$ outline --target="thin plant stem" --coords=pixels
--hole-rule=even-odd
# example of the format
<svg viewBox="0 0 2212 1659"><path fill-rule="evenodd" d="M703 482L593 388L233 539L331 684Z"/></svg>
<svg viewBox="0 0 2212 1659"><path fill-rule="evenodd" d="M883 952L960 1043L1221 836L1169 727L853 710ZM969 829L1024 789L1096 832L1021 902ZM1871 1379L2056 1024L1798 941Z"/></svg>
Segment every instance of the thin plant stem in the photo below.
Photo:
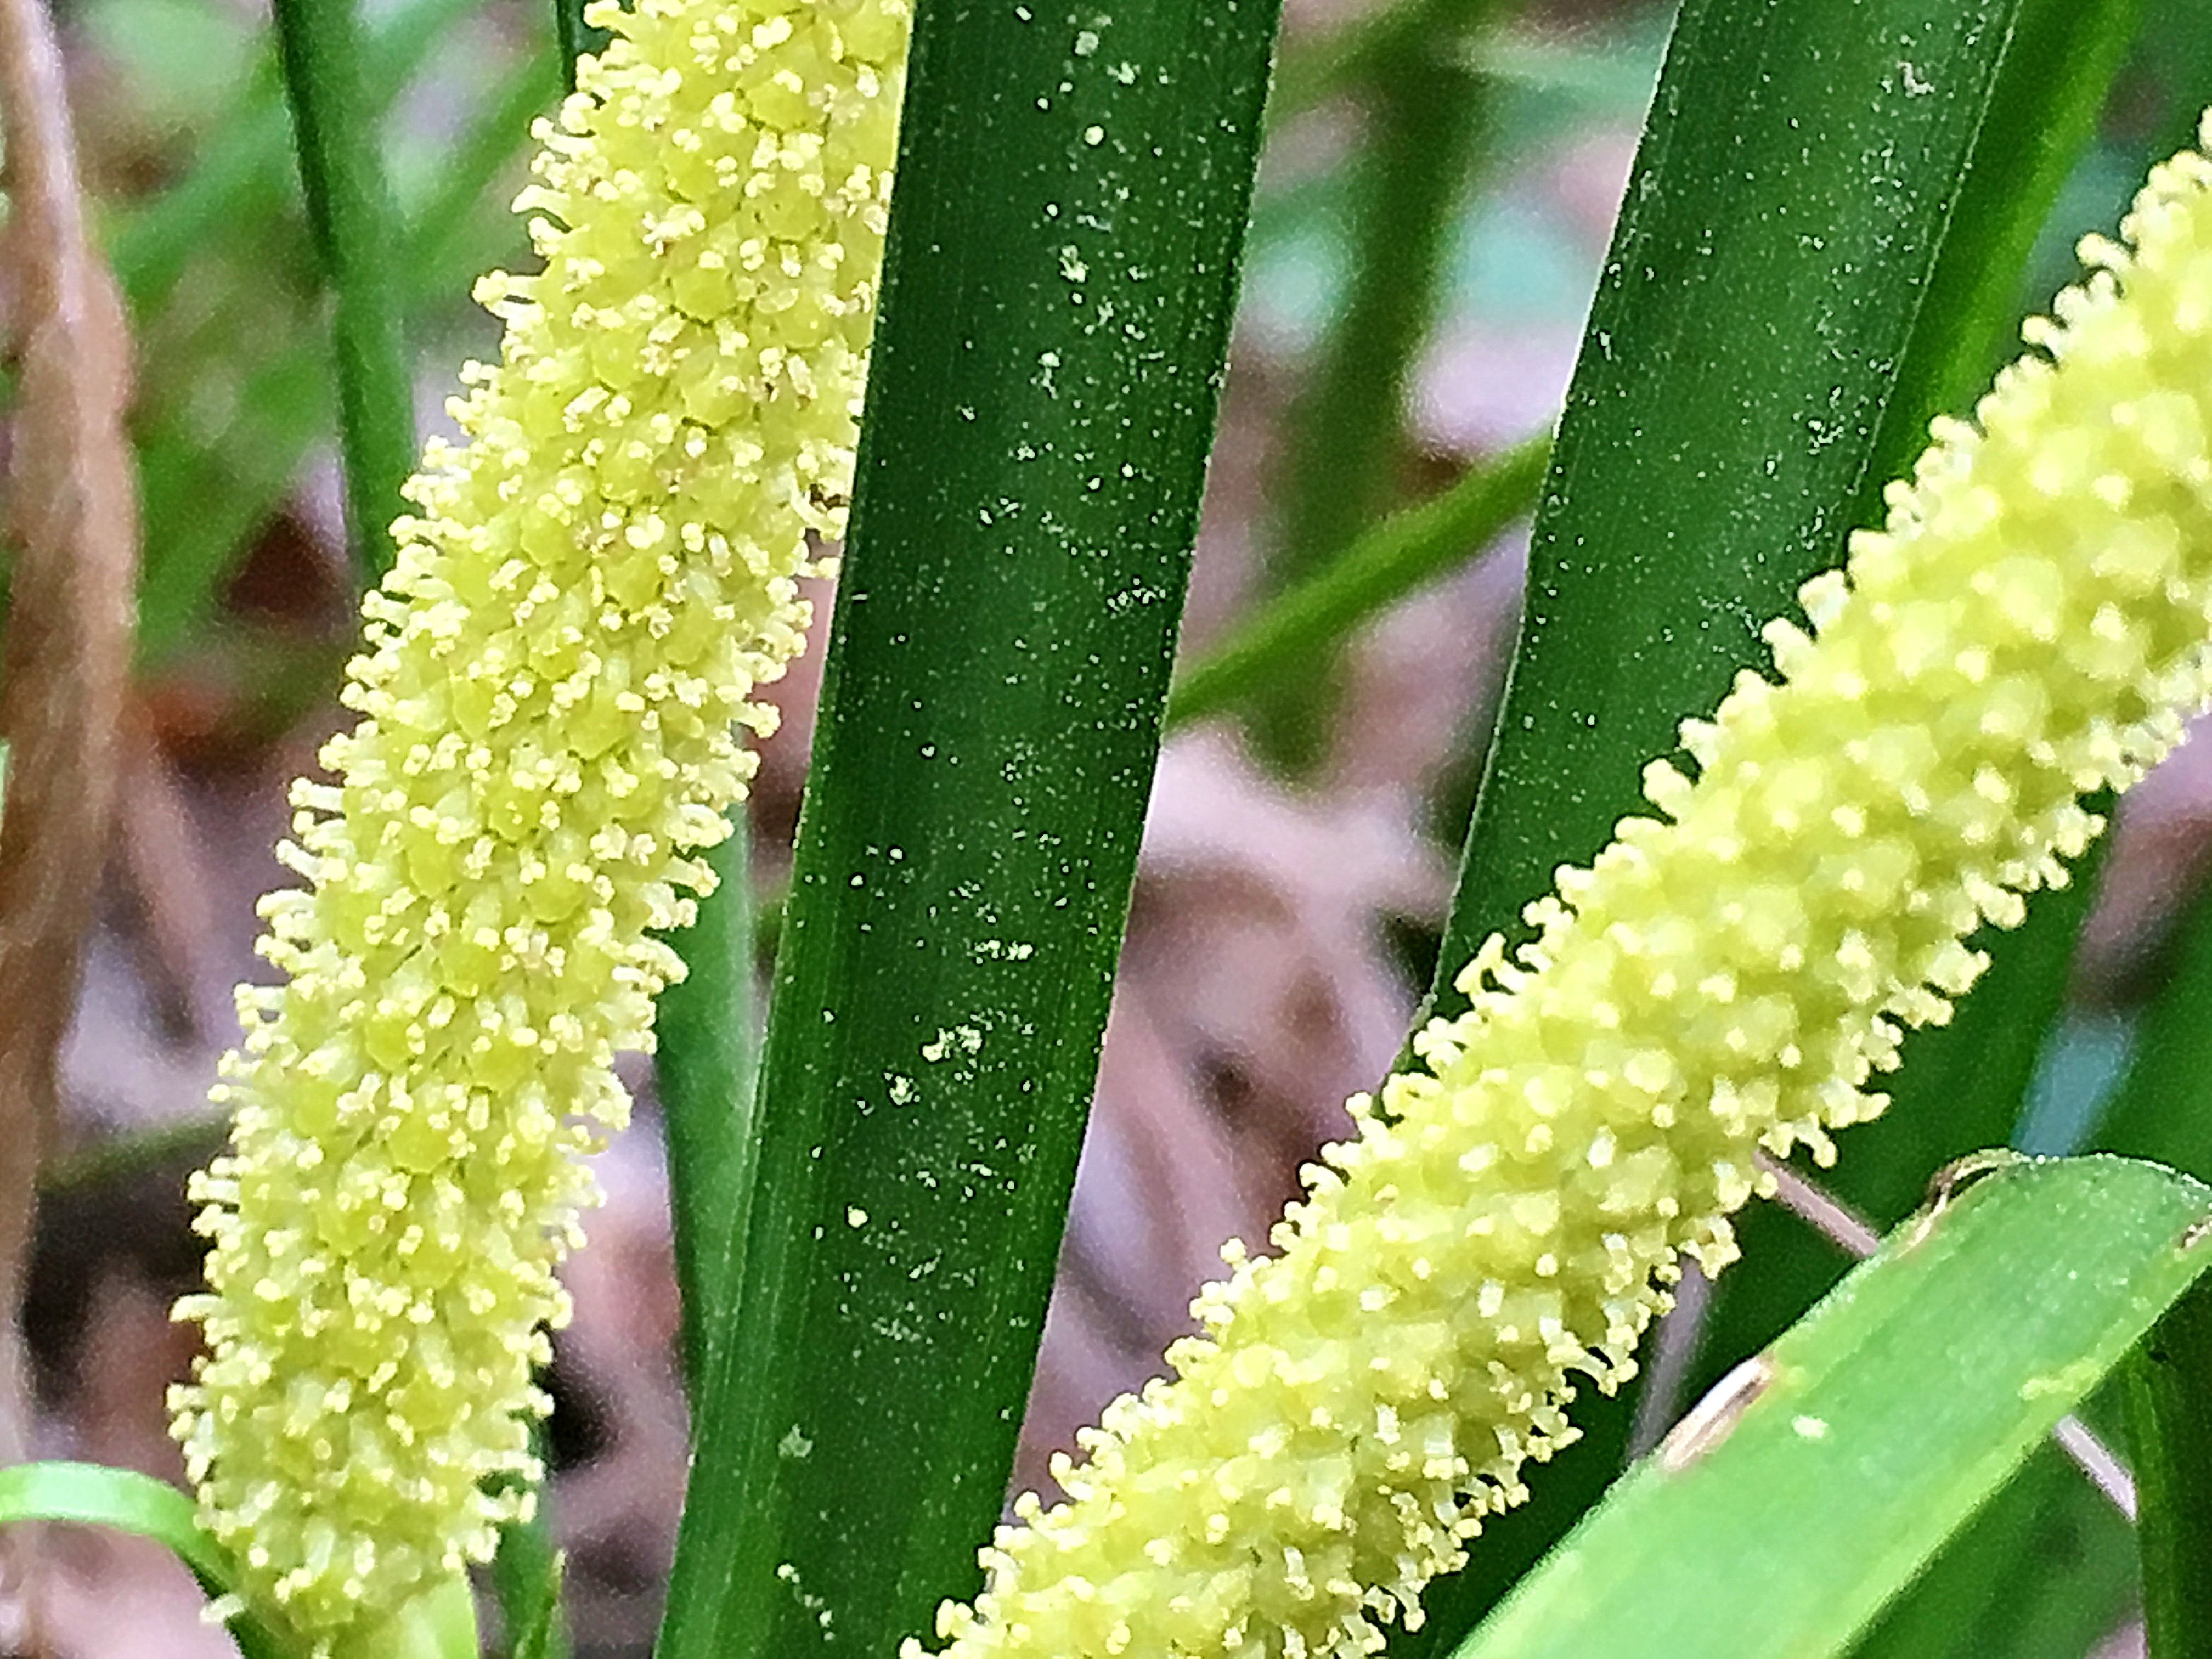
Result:
<svg viewBox="0 0 2212 1659"><path fill-rule="evenodd" d="M317 248L334 301L332 325L347 512L357 566L371 581L382 576L393 558L388 526L401 508L400 486L412 471L416 445L399 274L394 267L397 222L385 172L374 98L364 80L366 57L360 20L351 0L276 0L274 15L303 188Z"/></svg>
<svg viewBox="0 0 2212 1659"><path fill-rule="evenodd" d="M1407 376L1433 318L1459 204L1485 132L1486 97L1460 42L1496 15L1504 0L1421 0L1395 19L1395 27L1368 42L1358 91L1367 133L1346 239L1352 251L1352 276L1341 317L1329 333L1295 417L1285 483L1285 507L1270 577L1287 587L1342 550L1389 507L1403 445L1402 405ZM1300 679L1279 685L1252 710L1255 744L1276 763L1300 771L1316 758L1330 704L1335 653L1327 650Z"/></svg>
<svg viewBox="0 0 2212 1659"><path fill-rule="evenodd" d="M453 265L475 210L484 202L486 181L499 173L514 155L532 118L548 106L557 92L554 68L539 54L532 54L492 88L484 108L455 146L431 190L407 216L406 242L417 270Z"/></svg>
<svg viewBox="0 0 2212 1659"><path fill-rule="evenodd" d="M1507 525L1534 509L1550 454L1547 436L1529 441L1476 467L1439 495L1375 524L1303 580L1271 599L1180 675L1170 692L1165 719L1170 731L1218 712L1323 659L1358 625L1400 599L1440 577L1489 544Z"/></svg>

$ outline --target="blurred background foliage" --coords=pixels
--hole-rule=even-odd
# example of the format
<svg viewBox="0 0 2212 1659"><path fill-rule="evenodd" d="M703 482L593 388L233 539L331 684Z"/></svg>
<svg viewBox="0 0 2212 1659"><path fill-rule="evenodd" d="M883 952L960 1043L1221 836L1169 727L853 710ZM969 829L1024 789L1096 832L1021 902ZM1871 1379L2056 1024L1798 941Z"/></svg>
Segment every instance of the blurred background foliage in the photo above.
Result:
<svg viewBox="0 0 2212 1659"><path fill-rule="evenodd" d="M1150 1375L1225 1237L1260 1237L1352 1091L1387 1070L1428 982L1507 658L1541 448L1565 391L1673 13L1656 0L1293 0L1280 51L1222 428L1187 619L1175 727L1156 793L1094 1115L1016 1478L1029 1486L1107 1397ZM160 1391L190 1357L165 1308L197 1270L179 1176L216 1143L203 1093L231 1027L228 985L254 974L252 897L275 881L283 787L331 728L354 595L336 457L327 295L319 280L266 19L246 0L70 0L62 8L88 189L131 318L138 378L133 424L145 521L138 658L121 827L66 1065L64 1146L49 1170L27 1317L38 1364L42 1448L173 1476ZM2106 1143L2212 1176L2212 1115L2182 1110L2211 1078L2212 903L2194 898L2212 836L2212 768L2190 749L2130 801L2093 901L2037 926L2082 937L2063 996L2023 997L2013 1017L2050 1024L2014 1112L2015 1143L2045 1152ZM682 1485L684 1432L664 1179L650 1133L610 1155L611 1204L572 1273L580 1316L558 1344L550 1450L578 1653L647 1652ZM420 425L436 431L460 361L495 349L496 331L467 300L476 274L526 255L507 204L523 179L526 129L559 88L550 8L519 0L392 0L368 11L368 87L382 112ZM1862 1645L1869 1655L2124 1653L2135 1571L2126 1534L2060 1459L2040 1457ZM2194 0L2145 0L2136 39L2016 288L2023 313L2071 275L2074 240L2111 226L2149 161L2184 143L2212 92L2212 10ZM65 1653L219 1654L188 1582L150 1549L87 1534L57 1550L55 1636ZM1647 1435L1836 1278L1844 1257L1779 1213L1752 1228L1736 1304L1678 1332ZM780 688L787 726L769 746L753 810L761 964L771 959L809 730L812 665Z"/></svg>

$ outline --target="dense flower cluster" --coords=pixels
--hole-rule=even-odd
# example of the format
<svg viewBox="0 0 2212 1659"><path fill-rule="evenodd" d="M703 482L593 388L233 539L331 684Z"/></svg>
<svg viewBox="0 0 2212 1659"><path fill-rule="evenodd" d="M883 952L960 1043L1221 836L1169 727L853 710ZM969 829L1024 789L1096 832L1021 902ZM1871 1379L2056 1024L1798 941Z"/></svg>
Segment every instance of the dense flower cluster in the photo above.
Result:
<svg viewBox="0 0 2212 1659"><path fill-rule="evenodd" d="M289 982L240 993L246 1034L216 1094L235 1109L233 1148L198 1180L210 1291L179 1308L204 1326L210 1352L173 1403L205 1525L240 1558L249 1598L322 1647L490 1553L495 1523L522 1509L532 1418L545 1407L530 1377L568 1307L553 1271L594 1190L579 1161L628 1111L611 1057L651 1043L652 998L681 968L650 932L685 922L709 874L690 854L720 841L751 768L733 727L766 731L772 712L750 697L802 644L809 534L841 534L880 259L908 26L907 0L644 0L631 12L599 0L591 18L614 35L541 139L538 180L522 197L543 274L487 278L478 295L507 325L501 362L467 372L473 391L453 407L466 447L430 446L392 575L366 605L368 650L351 665L345 698L362 719L322 756L336 782L296 785L296 842L281 852L307 884L264 900L264 951Z"/></svg>
<svg viewBox="0 0 2212 1659"><path fill-rule="evenodd" d="M1422 1071L1392 1079L1380 1107L1358 1102L1358 1138L1331 1151L1274 1235L1277 1256L1244 1261L1197 1304L1206 1331L1170 1352L1175 1377L1110 1406L1081 1466L1055 1469L1072 1501L1047 1511L1030 1497L983 1555L988 1585L973 1609L947 1605L939 1621L951 1656L1351 1656L1380 1648L1379 1620L1413 1615L1420 1587L1458 1561L1480 1517L1517 1499L1522 1465L1562 1443L1575 1380L1619 1382L1686 1249L1716 1268L1734 1253L1728 1217L1761 1188L1753 1149L1828 1148L1825 1132L1878 1111L1869 1075L1893 1064L1903 1025L1943 1020L1985 960L1964 941L1984 921L2008 927L2100 827L2076 798L2138 777L2207 699L2212 556L2212 165L2192 152L2157 170L2124 228L2133 252L2100 239L2083 245L2094 274L2027 332L2035 355L2004 371L1971 425L1942 422L1911 481L1892 485L1887 528L1853 538L1848 565L1802 590L1814 637L1786 620L1768 625L1778 682L1746 672L1713 718L1682 728L1695 779L1662 759L1644 774L1656 817L1623 821L1616 842L1528 912L1539 937L1510 957L1494 939L1461 977L1473 1011L1421 1036Z"/></svg>

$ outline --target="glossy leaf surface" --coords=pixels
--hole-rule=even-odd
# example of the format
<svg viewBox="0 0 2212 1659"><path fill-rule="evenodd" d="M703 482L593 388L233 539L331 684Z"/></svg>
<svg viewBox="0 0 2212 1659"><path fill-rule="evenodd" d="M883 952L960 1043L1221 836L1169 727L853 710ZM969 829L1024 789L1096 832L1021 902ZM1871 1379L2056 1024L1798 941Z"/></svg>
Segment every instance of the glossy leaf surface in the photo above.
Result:
<svg viewBox="0 0 2212 1659"><path fill-rule="evenodd" d="M1900 1227L1808 1317L1708 1397L1659 1451L1641 1463L1458 1651L1457 1659L1541 1659L1614 1652L1666 1653L1672 1659L1771 1659L1837 1652L2175 1302L2212 1257L2203 1223L2212 1191L2158 1166L2100 1158L2017 1164L1982 1176Z"/></svg>
<svg viewBox="0 0 2212 1659"><path fill-rule="evenodd" d="M719 1277L740 1287L732 1329L715 1342L663 1643L663 1658L895 1650L902 1636L927 1633L939 1599L973 1593L975 1550L999 1516L1093 1079L1158 737L1226 339L1274 17L1267 0L1067 8L949 1L919 12L870 404L762 1073L758 1137L730 1174Z"/></svg>
<svg viewBox="0 0 2212 1659"><path fill-rule="evenodd" d="M1583 349L1536 526L1522 638L1443 948L1437 1007L1463 1006L1448 979L1487 933L1515 931L1519 908L1548 888L1558 864L1586 861L1640 801L1642 764L1672 748L1679 720L1710 710L1736 672L1768 660L1755 629L1790 607L1802 580L1841 557L1848 529L1876 520L1881 484L1913 459L1930 411L1967 404L2002 339L2026 252L2132 32L2135 5L1998 0L1964 7L1924 0L1813 7L1763 0L1691 0L1679 21ZM2070 896L2045 895L2026 931L1992 941L1991 985L1948 1032L1914 1034L1888 1119L1846 1142L1844 1180L1887 1220L1904 1212L1934 1166L1960 1150L2004 1139L2071 952ZM1626 1452L1631 1402L1586 1398L1574 1410L1587 1437L1532 1483L1532 1504L1492 1523L1463 1571L1431 1592L1430 1628L1391 1640L1395 1659L1423 1659L1448 1647L1596 1497ZM1722 1352L1740 1358L1742 1328L1769 1336L1832 1282L1843 1266L1826 1244L1782 1216L1747 1218L1758 1279L1740 1317L1721 1283Z"/></svg>

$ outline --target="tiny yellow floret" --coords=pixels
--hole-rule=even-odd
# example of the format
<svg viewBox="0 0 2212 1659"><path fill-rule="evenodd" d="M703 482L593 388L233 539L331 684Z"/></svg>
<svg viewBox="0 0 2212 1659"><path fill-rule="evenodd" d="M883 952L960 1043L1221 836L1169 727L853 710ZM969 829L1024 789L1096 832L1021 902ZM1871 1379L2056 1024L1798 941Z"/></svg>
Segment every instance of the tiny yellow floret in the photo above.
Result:
<svg viewBox="0 0 2212 1659"><path fill-rule="evenodd" d="M1380 1106L1356 1101L1357 1138L1327 1152L1261 1260L1226 1252L1233 1273L1195 1304L1205 1331L1170 1350L1173 1377L1114 1403L1054 1473L1071 1500L1048 1510L1027 1497L982 1557L988 1583L973 1608L947 1604L938 1620L948 1656L1289 1659L1371 1654L1489 1515L1522 1498L1522 1470L1572 1437L1564 1410L1579 1378L1609 1389L1623 1379L1686 1250L1715 1270L1735 1254L1728 1216L1766 1186L1753 1152L1832 1154L1826 1133L1880 1110L1870 1075L1893 1066L1904 1026L1943 1021L1986 962L1966 940L1984 921L2009 927L2101 827L2077 798L2138 778L2207 702L2212 548L2212 163L2188 152L2155 170L2115 243L2083 244L2093 273L2025 334L2035 354L2006 369L1970 424L1940 422L1911 481L1892 485L1886 528L1853 537L1847 567L1809 582L1800 597L1810 626L1769 624L1777 678L1745 672L1713 718L1682 727L1688 766L1655 761L1644 781L1657 817L1624 820L1612 845L1527 913L1538 936L1512 954L1493 938L1460 977L1473 1009L1418 1038L1424 1069L1391 1079Z"/></svg>
<svg viewBox="0 0 2212 1659"><path fill-rule="evenodd" d="M589 17L613 34L554 121L539 123L537 181L520 198L544 271L485 278L478 296L507 325L501 362L465 371L471 392L453 406L466 446L429 445L392 574L365 605L367 643L343 693L361 721L322 752L333 781L296 785L295 837L280 853L306 884L265 898L264 951L288 982L240 993L246 1036L214 1093L235 1110L231 1151L196 1179L210 1291L179 1305L204 1328L209 1351L172 1402L204 1525L238 1559L248 1601L325 1652L491 1554L496 1524L526 1509L531 1423L547 1404L531 1381L568 1307L554 1273L595 1189L580 1162L628 1113L612 1056L650 1046L653 996L681 968L652 932L686 923L711 878L694 854L720 841L753 764L734 729L769 730L773 711L751 697L802 645L808 611L794 584L816 560L808 538L842 534L881 255L908 21L905 0L599 0Z"/></svg>

